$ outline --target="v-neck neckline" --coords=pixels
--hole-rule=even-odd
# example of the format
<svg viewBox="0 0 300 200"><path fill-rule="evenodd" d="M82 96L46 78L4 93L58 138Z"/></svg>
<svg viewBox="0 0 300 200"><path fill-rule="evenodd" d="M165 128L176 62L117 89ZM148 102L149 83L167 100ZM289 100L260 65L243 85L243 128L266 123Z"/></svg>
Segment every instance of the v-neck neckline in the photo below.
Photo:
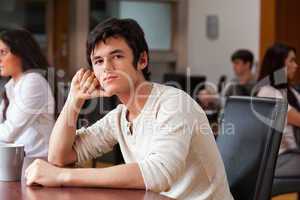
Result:
<svg viewBox="0 0 300 200"><path fill-rule="evenodd" d="M154 93L155 87L156 89L156 85L155 83L151 83L152 85L151 92L150 92L144 105L137 117L135 117L132 121L128 121L127 116L128 110L126 106L125 105L125 110L123 116L125 120L125 121L127 124L131 123L132 125L138 121L141 117L143 114L145 110L145 108L147 108L151 102L152 97Z"/></svg>

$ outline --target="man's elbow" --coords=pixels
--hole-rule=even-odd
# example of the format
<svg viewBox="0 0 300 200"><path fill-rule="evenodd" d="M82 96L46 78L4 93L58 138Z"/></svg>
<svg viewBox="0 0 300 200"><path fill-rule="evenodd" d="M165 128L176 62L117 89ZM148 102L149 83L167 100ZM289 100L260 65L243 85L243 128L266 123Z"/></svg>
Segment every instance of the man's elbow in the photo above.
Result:
<svg viewBox="0 0 300 200"><path fill-rule="evenodd" d="M167 175L159 172L156 174L156 178L151 180L147 179L149 180L146 182L145 181L146 189L148 190L159 193L161 192L165 192L169 191L172 186L174 183L174 182L169 175Z"/></svg>
<svg viewBox="0 0 300 200"><path fill-rule="evenodd" d="M161 192L166 192L170 190L171 188L176 182L183 172L184 166L183 162L175 162L178 164L175 166L171 166L164 162L160 161L156 162L152 160L147 160L149 161L144 162L140 165L142 172L143 170L145 185L146 185L146 189L151 191L160 193Z"/></svg>
<svg viewBox="0 0 300 200"><path fill-rule="evenodd" d="M71 164L75 162L76 162L77 158L75 151L72 151L68 153L61 154L57 152L53 152L49 151L48 156L48 162L54 165L61 167Z"/></svg>
<svg viewBox="0 0 300 200"><path fill-rule="evenodd" d="M53 165L60 167L62 167L66 165L65 160L62 158L58 156L53 155L49 153L48 156L48 162Z"/></svg>
<svg viewBox="0 0 300 200"><path fill-rule="evenodd" d="M158 193L165 192L169 191L171 187L171 185L167 183L161 184L163 183L158 183L156 184L155 184L150 187L146 188L146 189L151 191L154 192Z"/></svg>

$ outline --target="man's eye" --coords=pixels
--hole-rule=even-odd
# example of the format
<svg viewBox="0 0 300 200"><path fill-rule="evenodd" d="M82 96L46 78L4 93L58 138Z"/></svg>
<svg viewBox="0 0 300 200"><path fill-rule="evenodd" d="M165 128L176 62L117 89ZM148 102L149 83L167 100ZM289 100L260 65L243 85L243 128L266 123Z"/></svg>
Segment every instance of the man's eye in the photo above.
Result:
<svg viewBox="0 0 300 200"><path fill-rule="evenodd" d="M124 57L121 55L116 55L112 58L119 59Z"/></svg>
<svg viewBox="0 0 300 200"><path fill-rule="evenodd" d="M96 65L102 64L104 62L101 60L97 60L93 63Z"/></svg>

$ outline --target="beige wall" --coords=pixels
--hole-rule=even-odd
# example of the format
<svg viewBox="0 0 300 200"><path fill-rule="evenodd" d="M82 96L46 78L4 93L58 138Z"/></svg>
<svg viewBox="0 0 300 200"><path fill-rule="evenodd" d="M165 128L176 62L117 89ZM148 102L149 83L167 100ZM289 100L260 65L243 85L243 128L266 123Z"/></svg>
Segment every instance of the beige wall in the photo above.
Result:
<svg viewBox="0 0 300 200"><path fill-rule="evenodd" d="M203 74L207 75L209 81L216 82L222 73L230 78L233 77L232 69L230 61L230 57L233 51L239 48L247 48L253 51L257 60L259 52L260 12L260 0L189 0L188 9L188 65L191 69L192 74ZM206 36L206 15L210 15L215 13L219 18L219 38L216 40L209 40Z"/></svg>

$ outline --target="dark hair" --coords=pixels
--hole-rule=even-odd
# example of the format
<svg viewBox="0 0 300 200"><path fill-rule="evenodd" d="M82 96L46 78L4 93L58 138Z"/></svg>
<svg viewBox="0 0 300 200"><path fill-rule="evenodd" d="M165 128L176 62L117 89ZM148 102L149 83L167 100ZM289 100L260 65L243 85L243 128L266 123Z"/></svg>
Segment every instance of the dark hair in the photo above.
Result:
<svg viewBox="0 0 300 200"><path fill-rule="evenodd" d="M241 60L245 63L249 62L250 64L250 69L252 68L254 60L254 57L252 52L248 50L244 49L241 49L236 51L232 54L231 59L231 61L240 60Z"/></svg>
<svg viewBox="0 0 300 200"><path fill-rule="evenodd" d="M290 105L294 108L299 112L300 112L300 103L293 92L290 87L287 79L283 80L279 77L281 79L280 80L276 82L275 78L275 74L279 74L279 76L281 76L286 77L287 75L284 69L285 67L285 61L288 56L288 54L292 51L296 53L296 49L285 44L279 43L275 43L274 45L268 48L264 56L261 67L258 79L259 81L269 77L270 85L277 89L278 89L283 92L282 90L283 88L286 92L286 97L289 105ZM300 145L300 130L297 126L293 126L294 135L297 145Z"/></svg>
<svg viewBox="0 0 300 200"><path fill-rule="evenodd" d="M279 43L275 43L274 45L268 48L264 56L261 66L258 78L258 82L259 81L267 77L269 77L271 85L276 88L283 87L287 87L287 85L286 86L282 85L282 81L280 82L281 84L280 85L276 84L274 78L275 72L279 73L283 73L284 78L286 75L284 70L280 71L282 69L284 69L285 65L285 61L290 51L294 51L296 54L296 49L285 44ZM287 81L285 81L286 83L287 84Z"/></svg>
<svg viewBox="0 0 300 200"><path fill-rule="evenodd" d="M22 70L25 72L31 70L37 70L42 69L45 74L42 75L46 76L47 72L47 67L49 66L47 60L43 54L38 44L29 32L25 30L21 29L7 29L0 32L0 40L5 43L8 47L11 53L17 56L21 59L22 63ZM6 118L6 111L9 104L9 102L5 91L3 94L4 108L3 113L3 117L5 121Z"/></svg>
<svg viewBox="0 0 300 200"><path fill-rule="evenodd" d="M145 39L145 35L142 29L136 21L132 19L125 19L109 18L96 26L90 33L88 37L87 44L87 50L86 54L89 65L92 66L91 58L90 57L97 44L100 42L105 42L107 38L114 37L120 37L124 39L127 44L131 49L133 53L134 60L133 61L133 65L136 67L141 55L141 53L146 52L148 56L148 64L142 71L145 79L148 80L150 79L149 60L149 51L147 43Z"/></svg>
<svg viewBox="0 0 300 200"><path fill-rule="evenodd" d="M46 72L49 65L46 58L43 54L38 44L29 32L23 29L6 29L0 33L0 40L2 40L9 48L11 53L17 56L21 59L22 63L22 68L24 72L30 70L40 69L44 69Z"/></svg>

